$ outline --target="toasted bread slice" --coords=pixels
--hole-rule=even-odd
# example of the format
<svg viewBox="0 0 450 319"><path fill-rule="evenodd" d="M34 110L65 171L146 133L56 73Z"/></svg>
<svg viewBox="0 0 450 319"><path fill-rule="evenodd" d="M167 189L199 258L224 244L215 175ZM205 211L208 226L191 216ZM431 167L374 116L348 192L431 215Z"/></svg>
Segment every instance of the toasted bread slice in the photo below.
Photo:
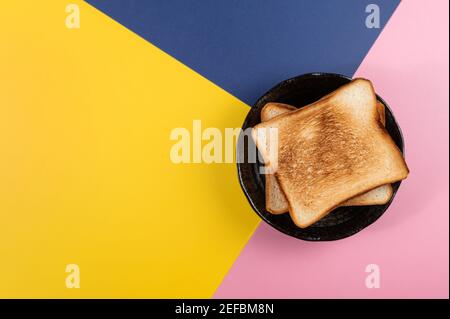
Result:
<svg viewBox="0 0 450 319"><path fill-rule="evenodd" d="M261 123L254 127L252 135L265 161L275 173L289 205L289 211L294 222L301 228L307 227L328 214L331 210L347 200L382 185L398 181L407 177L408 169L401 153L380 122L376 104L376 97L370 80L356 79L320 100L304 108L280 115L266 122ZM259 134L259 129L278 128L278 162L271 161L263 134Z"/></svg>
<svg viewBox="0 0 450 319"><path fill-rule="evenodd" d="M265 176L266 180L266 210L273 214L281 214L287 212L289 208L288 203L284 195L274 174L268 174ZM392 196L393 190L391 184L381 186L343 202L340 206L352 206L375 205L382 205L387 203ZM264 122L269 120L279 115L296 110L296 107L290 105L281 103L269 102L261 109L261 121ZM377 109L380 121L385 126L385 107L381 102L377 101Z"/></svg>
<svg viewBox="0 0 450 319"><path fill-rule="evenodd" d="M379 186L371 190L364 193L351 198L340 204L340 206L355 206L376 205L383 205L387 203L391 198L393 193L393 189L390 183L385 185Z"/></svg>
<svg viewBox="0 0 450 319"><path fill-rule="evenodd" d="M288 212L289 207L286 198L284 194L280 188L279 184L274 174L266 174L265 178L266 192L266 208L270 213L275 214L280 214ZM263 107L261 111L261 121L265 122L277 116L297 109L295 107L287 104L270 102Z"/></svg>

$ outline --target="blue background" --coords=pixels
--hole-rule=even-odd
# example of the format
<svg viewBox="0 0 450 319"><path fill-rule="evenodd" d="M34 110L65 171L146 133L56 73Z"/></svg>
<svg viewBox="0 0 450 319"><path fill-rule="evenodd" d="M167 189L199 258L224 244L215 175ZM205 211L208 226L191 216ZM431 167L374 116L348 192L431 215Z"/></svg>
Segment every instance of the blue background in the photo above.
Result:
<svg viewBox="0 0 450 319"><path fill-rule="evenodd" d="M155 0L146 1L132 0L88 0L88 2L114 19L232 94L249 104L253 104L260 95L282 80L304 73L320 71L340 73L352 76L400 1L346 0L311 1L289 0L280 1L270 0L235 0L197 1L175 0L171 1ZM369 29L365 27L366 6L372 3L379 4L381 15L381 29Z"/></svg>

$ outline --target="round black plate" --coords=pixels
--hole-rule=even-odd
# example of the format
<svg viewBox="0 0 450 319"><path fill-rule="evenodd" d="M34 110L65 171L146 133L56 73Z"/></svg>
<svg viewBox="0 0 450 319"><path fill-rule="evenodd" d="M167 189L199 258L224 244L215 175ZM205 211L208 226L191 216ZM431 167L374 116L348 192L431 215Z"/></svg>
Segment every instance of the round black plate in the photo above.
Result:
<svg viewBox="0 0 450 319"><path fill-rule="evenodd" d="M242 189L254 210L267 223L278 230L286 234L303 240L318 241L325 241L341 239L353 235L374 222L384 213L391 203L400 185L400 181L393 184L393 195L390 201L384 205L340 207L334 210L324 218L307 228L301 229L294 224L288 214L274 215L266 211L265 204L265 175L259 173L260 162L252 163L246 162L248 148L246 146L243 153L238 150L238 175ZM262 96L250 110L243 125L242 130L252 127L261 122L260 113L263 106L269 102L277 102L290 104L300 108L313 102L352 80L348 77L338 74L324 73L309 73L281 82ZM390 108L378 95L378 100L386 106L386 128L400 150L403 152L403 138L399 127ZM245 144L250 143L249 147L254 147L252 139L245 138ZM239 139L243 139L245 135L241 134Z"/></svg>

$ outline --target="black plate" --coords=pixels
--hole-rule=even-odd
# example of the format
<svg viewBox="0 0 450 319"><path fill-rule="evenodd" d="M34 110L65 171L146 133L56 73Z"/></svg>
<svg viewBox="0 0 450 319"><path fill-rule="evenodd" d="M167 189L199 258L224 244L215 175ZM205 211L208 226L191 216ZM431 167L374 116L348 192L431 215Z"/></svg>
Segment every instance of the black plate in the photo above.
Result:
<svg viewBox="0 0 450 319"><path fill-rule="evenodd" d="M247 146L243 153L238 150L237 156L238 160L238 175L241 186L252 207L263 220L276 229L286 234L303 240L318 241L327 241L341 239L353 235L374 222L384 213L391 203L400 185L400 181L393 184L393 194L391 200L385 205L338 207L324 218L307 228L301 229L294 224L288 214L274 215L265 210L265 175L259 173L260 162L250 163L240 159L247 159ZM261 122L260 113L263 106L269 102L277 102L290 104L300 108L313 102L352 80L348 77L338 74L324 73L309 73L282 82L270 90L259 99L249 112L242 127L243 130L252 127ZM386 106L386 128L398 147L403 152L403 138L399 127L389 106L377 94L377 99ZM252 139L245 138L245 144L250 143L250 147L254 147ZM243 139L245 135L241 134L239 139Z"/></svg>

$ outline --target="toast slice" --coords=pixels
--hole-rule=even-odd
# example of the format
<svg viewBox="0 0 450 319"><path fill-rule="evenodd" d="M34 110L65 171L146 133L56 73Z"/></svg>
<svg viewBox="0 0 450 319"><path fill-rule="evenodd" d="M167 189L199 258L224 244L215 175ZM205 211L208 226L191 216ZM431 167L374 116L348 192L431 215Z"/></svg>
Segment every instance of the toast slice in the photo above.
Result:
<svg viewBox="0 0 450 319"><path fill-rule="evenodd" d="M268 121L256 125L252 131L253 138L265 161L275 173L281 188L287 200L291 216L296 225L305 228L327 215L331 210L347 200L382 185L395 182L406 178L409 172L401 153L379 120L374 89L369 80L355 79L322 99L304 108L280 115ZM278 160L276 164L268 152L264 135L258 132L268 128L276 128L278 132Z"/></svg>
<svg viewBox="0 0 450 319"><path fill-rule="evenodd" d="M280 187L278 182L274 174L265 174L266 196L266 208L270 213L275 214L280 214L288 212L288 203L284 194ZM261 121L265 122L277 116L297 109L295 107L287 104L270 102L263 107L261 111Z"/></svg>
<svg viewBox="0 0 450 319"><path fill-rule="evenodd" d="M280 214L288 212L289 207L285 196L284 195L274 174L268 174L265 176L266 192L266 210L273 214ZM352 206L375 205L382 205L387 203L390 199L392 197L393 191L391 184L387 184L381 186L343 202L340 206ZM261 121L264 122L269 120L277 116L298 109L290 105L281 103L269 102L261 109ZM385 107L381 102L377 101L377 109L380 121L385 126Z"/></svg>

